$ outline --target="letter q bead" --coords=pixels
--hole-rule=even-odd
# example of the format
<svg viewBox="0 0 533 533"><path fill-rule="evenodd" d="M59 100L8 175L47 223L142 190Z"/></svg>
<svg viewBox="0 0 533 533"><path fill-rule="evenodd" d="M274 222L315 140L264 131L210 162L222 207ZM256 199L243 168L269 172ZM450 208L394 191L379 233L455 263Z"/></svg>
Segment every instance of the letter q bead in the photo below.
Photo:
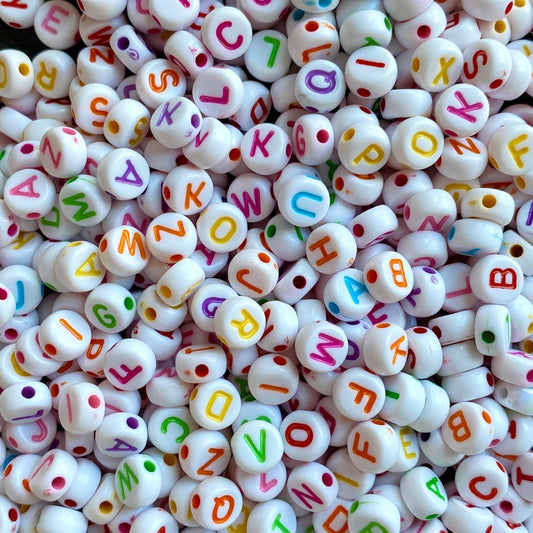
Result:
<svg viewBox="0 0 533 533"><path fill-rule="evenodd" d="M242 511L243 503L242 495L237 485L229 479L221 476L213 476L201 482L192 490L190 508L193 517L199 524L207 530L223 529L227 528L236 521Z"/></svg>

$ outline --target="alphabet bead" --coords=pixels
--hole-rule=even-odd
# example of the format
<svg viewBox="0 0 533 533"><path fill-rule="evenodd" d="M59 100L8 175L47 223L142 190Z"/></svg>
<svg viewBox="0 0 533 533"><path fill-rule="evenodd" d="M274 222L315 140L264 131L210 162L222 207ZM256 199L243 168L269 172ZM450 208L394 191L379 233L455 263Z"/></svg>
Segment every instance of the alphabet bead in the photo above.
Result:
<svg viewBox="0 0 533 533"><path fill-rule="evenodd" d="M327 423L319 413L312 411L299 410L289 414L284 418L280 427L280 432L284 448L284 453L293 459L308 462L314 461L324 453L328 446L329 436L329 431Z"/></svg>
<svg viewBox="0 0 533 533"><path fill-rule="evenodd" d="M42 456L40 461L35 465L29 476L29 489L42 500L47 501L56 501L67 491L74 481L78 466L77 461L68 453L60 449L56 449L48 452Z"/></svg>
<svg viewBox="0 0 533 533"><path fill-rule="evenodd" d="M445 423L442 427L442 435L445 442L448 446L457 452L469 455L473 455L487 448L491 441L493 433L492 420L489 413L481 406L472 402L460 402L455 404L451 407Z"/></svg>
<svg viewBox="0 0 533 533"><path fill-rule="evenodd" d="M232 481L226 478L219 476L213 476L201 482L193 489L191 496L191 503L190 507L194 518L203 527L207 529L220 528L224 528L233 524L240 514L243 503L241 493L237 485Z"/></svg>
<svg viewBox="0 0 533 533"><path fill-rule="evenodd" d="M223 6L223 9L213 10L207 14L201 26L201 33L202 41L215 58L227 61L242 56L249 47L252 39L252 28L248 19L245 14L235 7Z"/></svg>
<svg viewBox="0 0 533 533"><path fill-rule="evenodd" d="M143 419L133 413L117 412L105 416L95 432L95 444L102 454L114 458L121 458L140 451L145 447L147 440L147 429L146 424Z"/></svg>
<svg viewBox="0 0 533 533"><path fill-rule="evenodd" d="M131 324L135 317L136 307L135 301L131 294L126 288L114 283L105 283L98 286L90 292L86 299L84 309L87 319L93 326L101 331L109 333L117 333L124 330Z"/></svg>
<svg viewBox="0 0 533 533"><path fill-rule="evenodd" d="M117 467L115 474L115 489L118 495L119 500L129 507L138 507L149 505L155 501L159 495L162 482L160 469L150 456L146 454L132 454L122 460Z"/></svg>
<svg viewBox="0 0 533 533"><path fill-rule="evenodd" d="M104 362L104 372L108 380L117 388L124 390L134 390L139 389L148 383L155 373L156 361L154 351L145 343L137 339L122 339L109 350L106 354Z"/></svg>
<svg viewBox="0 0 533 533"><path fill-rule="evenodd" d="M225 379L220 378L210 382L197 385L190 397L190 411L193 418L200 426L206 429L216 430L220 430L230 426L234 422L238 415L240 409L241 403L240 397L235 386Z"/></svg>
<svg viewBox="0 0 533 533"><path fill-rule="evenodd" d="M212 476L218 476L222 474L228 465L231 457L230 448L230 444L221 432L202 429L197 429L186 436L183 440L178 454L181 468L185 474L195 480L202 481ZM206 453L198 453L200 446L205 446Z"/></svg>

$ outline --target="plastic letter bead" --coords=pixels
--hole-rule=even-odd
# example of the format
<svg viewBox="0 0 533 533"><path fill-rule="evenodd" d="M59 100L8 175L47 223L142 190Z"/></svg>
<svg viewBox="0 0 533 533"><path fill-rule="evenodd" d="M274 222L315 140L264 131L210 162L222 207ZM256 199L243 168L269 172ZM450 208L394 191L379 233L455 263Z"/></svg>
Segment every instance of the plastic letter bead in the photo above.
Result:
<svg viewBox="0 0 533 533"><path fill-rule="evenodd" d="M298 386L298 373L297 368L291 360L282 355L267 354L255 360L252 364L248 372L248 386L253 397L265 404L270 405L280 405L285 402L290 400L296 393Z"/></svg>
<svg viewBox="0 0 533 533"><path fill-rule="evenodd" d="M180 466L184 473L193 479L201 481L213 475L218 476L225 470L229 463L231 456L229 443L221 432L202 429L197 429L186 436L182 441L179 452L179 456ZM197 453L201 447L205 447L206 453Z"/></svg>
<svg viewBox="0 0 533 533"><path fill-rule="evenodd" d="M57 449L46 452L36 464L30 473L29 480L29 487L32 492L42 500L47 501L54 501L59 499L70 487L74 481L78 466L76 459L62 449Z"/></svg>
<svg viewBox="0 0 533 533"><path fill-rule="evenodd" d="M468 45L463 51L464 64L463 68L462 81L465 83L469 83L488 93L499 88L506 82L510 75L512 64L512 59L509 50L501 43L491 39L480 39ZM478 60L482 57L483 61Z"/></svg>
<svg viewBox="0 0 533 533"><path fill-rule="evenodd" d="M518 296L522 289L524 276L518 264L510 257L499 255L490 255L480 259L472 269L470 278L471 282L472 292L481 300L485 303L494 304L504 304L509 302Z"/></svg>
<svg viewBox="0 0 533 533"><path fill-rule="evenodd" d="M342 415L352 420L361 421L368 420L375 417L379 413L383 406L385 399L385 387L381 378L377 375L362 368L352 368L342 372L336 380L333 387L332 396L334 404Z"/></svg>
<svg viewBox="0 0 533 533"><path fill-rule="evenodd" d="M381 376L385 376L397 374L405 366L407 357L407 338L404 330L399 325L392 323L382 322L375 325L367 331L364 338L363 351L364 360L367 368Z"/></svg>
<svg viewBox="0 0 533 533"><path fill-rule="evenodd" d="M104 417L100 425L95 432L95 441L96 447L103 455L119 459L140 451L145 447L147 440L147 430L146 425L143 419L131 413L122 412L109 414Z"/></svg>
<svg viewBox="0 0 533 533"><path fill-rule="evenodd" d="M115 474L115 489L118 495L120 501L129 507L138 507L149 505L155 501L159 495L162 481L160 469L150 456L146 454L132 454L122 460L117 467Z"/></svg>
<svg viewBox="0 0 533 533"><path fill-rule="evenodd" d="M150 118L150 129L156 140L168 148L180 148L192 142L197 134L200 130L202 123L202 118L198 107L190 100L181 96L177 96L172 98L167 99L156 107Z"/></svg>
<svg viewBox="0 0 533 533"><path fill-rule="evenodd" d="M343 132L339 140L337 148L340 161L347 170L356 174L370 174L379 170L386 164L391 152L391 146L389 138L381 127L361 122L351 126Z"/></svg>
<svg viewBox="0 0 533 533"><path fill-rule="evenodd" d="M287 135L280 127L273 125L259 124L247 131L242 140L241 145L241 154L243 161L252 171L262 175L271 174L279 171L283 169L289 161L292 151L290 140Z"/></svg>
<svg viewBox="0 0 533 533"><path fill-rule="evenodd" d="M460 496L469 503L478 507L489 507L499 502L504 497L509 482L508 475L503 465L495 458L488 455L481 454L479 455L471 456L464 459L457 468L456 481L456 486Z"/></svg>
<svg viewBox="0 0 533 533"><path fill-rule="evenodd" d="M238 58L243 55L250 45L252 38L252 28L248 19L244 13L235 7L223 6L223 8L218 8L213 10L206 15L201 27L201 33L202 41L214 57L225 61Z"/></svg>
<svg viewBox="0 0 533 533"><path fill-rule="evenodd" d="M35 76L34 67L28 55L21 51L12 49L0 51L0 63L2 70L2 83L0 89L0 96L4 98L13 98L17 96L22 96L29 93L33 87Z"/></svg>
<svg viewBox="0 0 533 533"><path fill-rule="evenodd" d="M200 111L205 115L217 118L227 118L234 114L239 108L242 102L244 94L244 87L241 78L231 69L219 67L212 67L199 73L194 82L192 91L194 101ZM212 93L212 87L221 87L221 96Z"/></svg>
<svg viewBox="0 0 533 533"><path fill-rule="evenodd" d="M237 519L241 511L243 505L242 496L237 485L229 479L219 476L213 476L201 482L192 490L190 507L194 519L203 527L209 530L216 528L225 528L231 526Z"/></svg>
<svg viewBox="0 0 533 533"><path fill-rule="evenodd" d="M449 447L457 452L467 455L474 455L487 448L492 440L493 434L493 423L489 413L481 406L472 402L460 402L455 404L451 407L447 418L442 428L442 436L444 441Z"/></svg>
<svg viewBox="0 0 533 533"><path fill-rule="evenodd" d="M111 348L106 354L104 362L104 371L107 378L116 388L123 390L136 390L147 384L155 373L156 361L154 351L145 343L137 339L122 339Z"/></svg>
<svg viewBox="0 0 533 533"><path fill-rule="evenodd" d="M391 140L391 153L395 160L400 164L411 169L419 170L424 169L429 167L437 161L442 152L444 144L444 137L442 132L436 122L428 118L419 116L408 118L399 123L392 133Z"/></svg>
<svg viewBox="0 0 533 533"><path fill-rule="evenodd" d="M60 420L64 428L71 433L79 435L96 430L100 425L104 416L105 406L103 394L97 386L93 384L80 382L69 386L59 398L58 412Z"/></svg>
<svg viewBox="0 0 533 533"><path fill-rule="evenodd" d="M316 460L326 451L329 441L329 429L326 421L319 413L312 411L299 410L289 414L284 419L280 427L280 432L283 443L284 453L291 458L300 461L311 462Z"/></svg>
<svg viewBox="0 0 533 533"><path fill-rule="evenodd" d="M194 35L188 31L184 30L180 30L173 33L166 42L164 49L166 57L174 63L178 65L185 74L193 79L197 77L200 72L213 66L213 57L204 44Z"/></svg>
<svg viewBox="0 0 533 533"><path fill-rule="evenodd" d="M49 315L41 324L38 331L39 343L45 353L56 360L61 361L69 361L78 357L86 351L89 346L91 335L90 327L84 317L77 313L69 310L57 311Z"/></svg>
<svg viewBox="0 0 533 533"><path fill-rule="evenodd" d="M485 355L496 356L500 356L505 354L509 348L511 339L511 334L510 317L508 309L504 305L492 304L486 304L479 307L476 312L475 321L475 336L476 348Z"/></svg>
<svg viewBox="0 0 533 533"><path fill-rule="evenodd" d="M4 197L5 204L12 214L22 218L30 220L39 218L48 214L53 209L55 198L55 193L53 184L50 177L39 170L28 169L19 170L10 175L5 182L4 189L5 190Z"/></svg>
<svg viewBox="0 0 533 533"><path fill-rule="evenodd" d="M268 472L275 467L281 460L283 453L283 443L278 429L268 422L261 420L253 420L244 423L236 430L231 439L231 447L235 462L242 470L251 474L260 474Z"/></svg>
<svg viewBox="0 0 533 533"><path fill-rule="evenodd" d="M185 93L186 86L184 74L177 65L166 59L159 58L144 63L138 70L135 83L136 91L142 103L149 108L154 109L169 100L176 97L182 97Z"/></svg>
<svg viewBox="0 0 533 533"><path fill-rule="evenodd" d="M149 168L145 159L139 154L133 150L128 148L119 148L109 152L103 157L98 166L97 177L98 182L102 189L114 198L121 200L126 200L136 198L142 194L148 185L149 175Z"/></svg>
<svg viewBox="0 0 533 533"><path fill-rule="evenodd" d="M326 467L317 463L308 463L294 468L289 475L287 481L287 489L292 500L300 507L311 512L318 512L326 509L333 503L338 491L338 483L332 472Z"/></svg>
<svg viewBox="0 0 533 533"><path fill-rule="evenodd" d="M384 472L390 468L397 460L399 456L401 446L400 437L389 424L378 419L373 418L371 419L357 423L352 429L348 438L348 452L351 460L356 467L363 471L376 474Z"/></svg>
<svg viewBox="0 0 533 533"><path fill-rule="evenodd" d="M348 349L348 344L346 335L341 328L325 321L318 321L313 323L308 324L300 329L296 338L295 347L296 354L301 364L308 369L320 372L333 370L341 365L346 357Z"/></svg>
<svg viewBox="0 0 533 533"><path fill-rule="evenodd" d="M164 531L168 533L178 533L178 526L172 515L162 508L160 507L153 507L155 508L150 508L143 511L136 516L130 528L131 533L141 533L148 530L151 528L157 528L158 531Z"/></svg>
<svg viewBox="0 0 533 533"><path fill-rule="evenodd" d="M216 430L220 430L230 426L234 422L238 415L241 405L241 401L238 391L234 385L225 379L220 378L210 382L197 385L190 397L190 412L194 420L202 427L206 429Z"/></svg>
<svg viewBox="0 0 533 533"><path fill-rule="evenodd" d="M431 469L424 466L417 466L403 475L400 481L400 488L403 499L411 512L418 518L422 520L430 520L442 514L446 509L448 503L448 499L442 483L435 473Z"/></svg>
<svg viewBox="0 0 533 533"><path fill-rule="evenodd" d="M116 333L122 331L132 323L135 317L136 309L136 304L135 300L127 289L118 284L112 283L102 283L90 292L85 301L84 309L86 317L92 326L104 332L111 333Z"/></svg>
<svg viewBox="0 0 533 533"><path fill-rule="evenodd" d="M52 407L52 399L48 388L42 383L36 381L34 382L25 382L12 385L4 389L0 395L0 412L3 418L7 423L24 424L40 420L49 413Z"/></svg>
<svg viewBox="0 0 533 533"><path fill-rule="evenodd" d="M252 248L243 250L237 253L228 265L228 280L233 289L239 294L253 298L259 298L265 296L271 292L275 287L279 277L278 266L271 254Z"/></svg>
<svg viewBox="0 0 533 533"><path fill-rule="evenodd" d="M305 109L312 112L323 112L330 111L336 108L341 102L345 92L346 86L344 75L342 71L336 64L331 61L323 59L316 59L308 62L298 71L295 81L295 95L300 105Z"/></svg>
<svg viewBox="0 0 533 533"><path fill-rule="evenodd" d="M364 99L374 99L382 96L389 92L395 84L398 72L396 63L391 53L386 49L380 46L364 46L351 54L347 62L345 71L346 79L346 84L352 93Z"/></svg>
<svg viewBox="0 0 533 533"><path fill-rule="evenodd" d="M255 33L253 36L249 46L244 55L244 62L249 72L258 80L264 82L273 82L281 78L288 73L291 61L288 51L288 41L286 36L280 32L269 29Z"/></svg>
<svg viewBox="0 0 533 533"><path fill-rule="evenodd" d="M402 256L395 252L382 252L377 254L367 261L363 272L366 286L373 297L382 302L387 303L397 302L408 296L413 288L414 277L412 268Z"/></svg>

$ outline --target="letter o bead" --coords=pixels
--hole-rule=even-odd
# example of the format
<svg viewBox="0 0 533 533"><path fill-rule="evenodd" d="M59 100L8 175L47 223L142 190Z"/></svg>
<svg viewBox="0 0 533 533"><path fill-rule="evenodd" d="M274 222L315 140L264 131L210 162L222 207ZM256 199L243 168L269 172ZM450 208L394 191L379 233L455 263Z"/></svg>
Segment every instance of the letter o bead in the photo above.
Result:
<svg viewBox="0 0 533 533"><path fill-rule="evenodd" d="M312 462L316 460L324 454L328 447L330 442L330 434L329 427L325 419L317 411L297 410L287 415L283 420L280 426L280 432L284 448L284 453L289 457L297 461Z"/></svg>

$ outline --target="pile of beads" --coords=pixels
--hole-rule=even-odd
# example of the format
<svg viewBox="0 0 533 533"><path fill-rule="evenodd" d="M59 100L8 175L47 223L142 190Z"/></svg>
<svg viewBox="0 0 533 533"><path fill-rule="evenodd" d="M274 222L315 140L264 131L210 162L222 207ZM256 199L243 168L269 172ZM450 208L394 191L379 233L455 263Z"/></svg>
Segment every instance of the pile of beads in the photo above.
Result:
<svg viewBox="0 0 533 533"><path fill-rule="evenodd" d="M286 533L519 533L533 530L533 107L528 102L533 93L532 0L209 0L77 0L0 0L0 19L13 28L32 28L45 49L32 58L15 49L0 50L0 458L4 466L0 490L0 532L139 533L277 532ZM67 51L81 41L75 60Z"/></svg>

